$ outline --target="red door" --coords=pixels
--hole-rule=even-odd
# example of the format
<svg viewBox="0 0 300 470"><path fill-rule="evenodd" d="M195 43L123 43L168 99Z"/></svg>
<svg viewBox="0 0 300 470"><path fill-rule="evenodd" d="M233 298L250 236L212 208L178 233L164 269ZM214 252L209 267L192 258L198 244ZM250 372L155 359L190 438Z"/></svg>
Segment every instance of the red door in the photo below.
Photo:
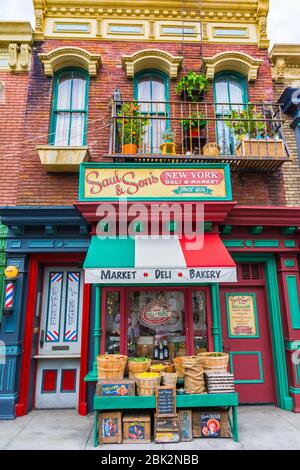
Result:
<svg viewBox="0 0 300 470"><path fill-rule="evenodd" d="M267 309L265 296L264 287L253 286L243 287L239 283L239 287L221 287L221 305L223 338L224 352L228 352L230 357L230 371L234 373L236 388L239 395L239 403L274 403L275 399L273 368Z"/></svg>

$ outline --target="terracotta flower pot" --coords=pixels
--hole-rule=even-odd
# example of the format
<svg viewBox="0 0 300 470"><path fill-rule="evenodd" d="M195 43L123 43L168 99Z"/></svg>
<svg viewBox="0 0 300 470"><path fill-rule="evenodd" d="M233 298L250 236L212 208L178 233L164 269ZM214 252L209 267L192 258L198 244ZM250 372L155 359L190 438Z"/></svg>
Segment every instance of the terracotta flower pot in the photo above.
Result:
<svg viewBox="0 0 300 470"><path fill-rule="evenodd" d="M137 153L137 145L132 143L128 143L130 144L124 144L122 147L122 152L123 154L132 155Z"/></svg>

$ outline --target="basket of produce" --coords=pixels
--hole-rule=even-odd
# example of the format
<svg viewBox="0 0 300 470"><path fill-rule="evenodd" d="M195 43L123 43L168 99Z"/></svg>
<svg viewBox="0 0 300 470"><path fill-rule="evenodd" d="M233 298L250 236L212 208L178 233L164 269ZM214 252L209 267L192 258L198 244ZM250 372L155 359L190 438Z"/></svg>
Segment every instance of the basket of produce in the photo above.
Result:
<svg viewBox="0 0 300 470"><path fill-rule="evenodd" d="M175 373L162 372L161 375L162 381L162 385L167 386L172 386L176 387L178 375L179 374Z"/></svg>
<svg viewBox="0 0 300 470"><path fill-rule="evenodd" d="M161 373L165 371L167 367L165 364L152 364L150 367L150 372Z"/></svg>
<svg viewBox="0 0 300 470"><path fill-rule="evenodd" d="M207 370L223 372L223 371L227 371L229 358L229 354L227 353L215 352L205 352L197 354L199 358L200 357L202 364L204 370L207 371Z"/></svg>
<svg viewBox="0 0 300 470"><path fill-rule="evenodd" d="M160 384L161 377L159 373L151 372L141 372L143 373L139 373L135 374L135 378L137 386L137 394L140 395L155 395L156 391L156 389Z"/></svg>
<svg viewBox="0 0 300 470"><path fill-rule="evenodd" d="M178 378L182 378L184 377L183 364L183 357L175 357L177 358L173 358L173 360L177 374L178 374Z"/></svg>
<svg viewBox="0 0 300 470"><path fill-rule="evenodd" d="M151 365L151 359L150 359L146 357L139 357L137 358L129 358L128 361L128 366L129 378L134 378L136 373L147 372L149 369Z"/></svg>
<svg viewBox="0 0 300 470"><path fill-rule="evenodd" d="M106 354L97 356L97 363L98 379L123 379L126 366L127 362L127 356L121 355Z"/></svg>

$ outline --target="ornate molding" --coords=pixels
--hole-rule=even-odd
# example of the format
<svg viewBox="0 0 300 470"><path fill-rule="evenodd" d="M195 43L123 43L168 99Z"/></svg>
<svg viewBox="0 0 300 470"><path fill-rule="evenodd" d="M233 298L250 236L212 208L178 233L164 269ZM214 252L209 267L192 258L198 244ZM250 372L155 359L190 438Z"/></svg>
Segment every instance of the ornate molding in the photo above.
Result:
<svg viewBox="0 0 300 470"><path fill-rule="evenodd" d="M223 71L233 71L238 72L242 74L248 78L248 81L253 81L257 79L258 71L260 66L263 62L262 60L256 59L247 54L240 52L230 51L228 52L220 53L211 58L204 58L205 68L205 72L208 79L212 80L217 73Z"/></svg>
<svg viewBox="0 0 300 470"><path fill-rule="evenodd" d="M171 79L175 79L178 75L178 71L181 65L183 58L180 56L174 56L164 51L156 49L146 49L128 56L122 56L122 63L126 71L127 77L133 78L135 74L143 70L150 68L154 68L164 72L169 75Z"/></svg>
<svg viewBox="0 0 300 470"><path fill-rule="evenodd" d="M102 66L101 60L101 56L97 54L92 54L85 50L80 48L74 47L61 47L63 48L58 48L48 53L39 54L39 57L44 66L45 74L48 76L53 76L55 72L62 68L70 66L78 66L84 69L89 72L90 76L94 77L97 75L98 69Z"/></svg>
<svg viewBox="0 0 300 470"><path fill-rule="evenodd" d="M273 66L272 72L273 78L277 83L282 83L286 80L291 79L293 80L297 78L300 80L300 45L294 44L275 44L270 54L270 58Z"/></svg>

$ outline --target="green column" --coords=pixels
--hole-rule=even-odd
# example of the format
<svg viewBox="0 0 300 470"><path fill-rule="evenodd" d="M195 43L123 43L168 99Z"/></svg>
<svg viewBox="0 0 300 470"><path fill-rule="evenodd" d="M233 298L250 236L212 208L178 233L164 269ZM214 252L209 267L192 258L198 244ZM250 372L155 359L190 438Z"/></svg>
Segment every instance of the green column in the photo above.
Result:
<svg viewBox="0 0 300 470"><path fill-rule="evenodd" d="M212 331L214 346L214 351L219 352L223 352L222 333L221 317L220 306L220 292L218 284L212 284L210 289L211 293L212 313Z"/></svg>
<svg viewBox="0 0 300 470"><path fill-rule="evenodd" d="M101 326L101 286L97 285L96 287L95 296L95 315L94 336L94 354L93 371L97 376L97 356L99 355L100 349Z"/></svg>

